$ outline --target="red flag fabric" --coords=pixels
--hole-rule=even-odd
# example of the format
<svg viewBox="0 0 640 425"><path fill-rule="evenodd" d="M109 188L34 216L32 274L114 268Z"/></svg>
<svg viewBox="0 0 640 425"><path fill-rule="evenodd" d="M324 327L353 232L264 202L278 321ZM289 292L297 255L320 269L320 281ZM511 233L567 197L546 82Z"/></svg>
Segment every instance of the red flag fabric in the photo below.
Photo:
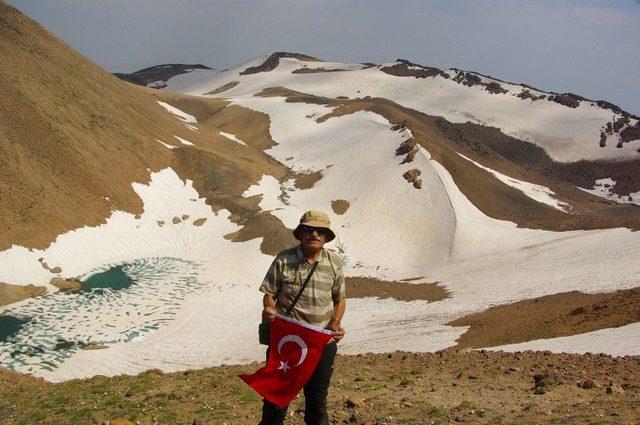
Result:
<svg viewBox="0 0 640 425"><path fill-rule="evenodd" d="M271 324L270 330L271 334L269 356L265 366L251 375L238 376L265 399L281 408L288 405L309 380L315 369L326 345L332 338L334 332L326 330L276 314Z"/></svg>

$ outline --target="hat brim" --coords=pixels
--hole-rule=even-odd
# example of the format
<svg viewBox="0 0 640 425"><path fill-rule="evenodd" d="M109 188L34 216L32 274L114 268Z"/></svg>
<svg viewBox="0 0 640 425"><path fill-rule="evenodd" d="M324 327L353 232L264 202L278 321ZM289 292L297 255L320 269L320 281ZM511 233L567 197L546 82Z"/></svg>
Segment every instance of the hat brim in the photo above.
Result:
<svg viewBox="0 0 640 425"><path fill-rule="evenodd" d="M330 228L326 227L325 223L321 222L308 221L303 224L299 224L293 231L294 236L297 240L302 241L300 227L304 225L306 226L318 228L326 229L328 233L325 242L329 242L335 239L335 234Z"/></svg>

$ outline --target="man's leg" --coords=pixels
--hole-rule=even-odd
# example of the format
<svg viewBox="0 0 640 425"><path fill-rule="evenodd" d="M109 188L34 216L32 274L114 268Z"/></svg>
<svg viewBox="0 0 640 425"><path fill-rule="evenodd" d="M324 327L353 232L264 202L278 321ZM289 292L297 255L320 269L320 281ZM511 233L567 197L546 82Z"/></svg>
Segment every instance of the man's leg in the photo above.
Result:
<svg viewBox="0 0 640 425"><path fill-rule="evenodd" d="M271 403L265 399L263 399L262 419L259 425L283 425L288 407L287 405L284 409L281 409L277 406ZM266 353L266 358L268 359L270 350L268 347Z"/></svg>
<svg viewBox="0 0 640 425"><path fill-rule="evenodd" d="M328 390L333 369L333 365L337 350L337 344L331 341L325 348L318 364L312 376L304 388L305 402L305 423L308 425L328 425L327 402L327 398Z"/></svg>
<svg viewBox="0 0 640 425"><path fill-rule="evenodd" d="M281 409L277 406L263 399L262 419L259 425L280 425L284 424L288 406L283 409Z"/></svg>

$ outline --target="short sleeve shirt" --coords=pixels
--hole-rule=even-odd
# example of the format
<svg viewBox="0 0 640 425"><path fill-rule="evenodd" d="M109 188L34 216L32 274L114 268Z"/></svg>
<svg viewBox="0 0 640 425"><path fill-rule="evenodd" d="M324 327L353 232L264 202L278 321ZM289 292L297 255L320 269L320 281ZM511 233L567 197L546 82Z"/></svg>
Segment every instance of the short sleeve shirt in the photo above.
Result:
<svg viewBox="0 0 640 425"><path fill-rule="evenodd" d="M342 259L334 252L323 248L315 271L301 296L291 312L291 317L297 320L311 324L322 328L326 328L334 312L334 303L345 298L345 283ZM313 265L308 263L305 259L300 246L280 252L272 263L260 287L261 292L273 296L276 300L276 309L279 314L284 314L294 299L311 270Z"/></svg>

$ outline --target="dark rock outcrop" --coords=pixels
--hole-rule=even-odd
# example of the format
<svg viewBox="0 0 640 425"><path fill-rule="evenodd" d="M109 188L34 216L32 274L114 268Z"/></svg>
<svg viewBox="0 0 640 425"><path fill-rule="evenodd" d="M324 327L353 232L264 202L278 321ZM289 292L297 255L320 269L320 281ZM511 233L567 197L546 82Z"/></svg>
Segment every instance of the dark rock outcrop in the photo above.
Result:
<svg viewBox="0 0 640 425"><path fill-rule="evenodd" d="M552 101L571 108L577 108L582 100L587 100L580 96L570 93L566 93L564 94L556 94L548 98L549 101Z"/></svg>
<svg viewBox="0 0 640 425"><path fill-rule="evenodd" d="M415 64L405 59L397 59L395 65L380 68L381 71L391 75L402 77L427 78L434 78L438 76L449 79L450 75L437 68L424 66L423 65Z"/></svg>
<svg viewBox="0 0 640 425"><path fill-rule="evenodd" d="M175 76L189 72L194 69L211 69L211 68L201 64L164 64L143 69L130 74L122 73L113 73L113 75L125 81L145 87L152 83L160 81L163 83L153 87L155 88L162 88L166 87L166 81Z"/></svg>
<svg viewBox="0 0 640 425"><path fill-rule="evenodd" d="M396 150L396 154L397 156L407 154L412 151L415 147L417 142L412 138L405 140Z"/></svg>
<svg viewBox="0 0 640 425"><path fill-rule="evenodd" d="M240 71L240 75L247 75L254 74L262 72L268 72L274 70L279 64L279 58L292 58L304 61L310 61L321 62L317 59L300 53L276 52L268 57L261 65L250 67L241 72Z"/></svg>

